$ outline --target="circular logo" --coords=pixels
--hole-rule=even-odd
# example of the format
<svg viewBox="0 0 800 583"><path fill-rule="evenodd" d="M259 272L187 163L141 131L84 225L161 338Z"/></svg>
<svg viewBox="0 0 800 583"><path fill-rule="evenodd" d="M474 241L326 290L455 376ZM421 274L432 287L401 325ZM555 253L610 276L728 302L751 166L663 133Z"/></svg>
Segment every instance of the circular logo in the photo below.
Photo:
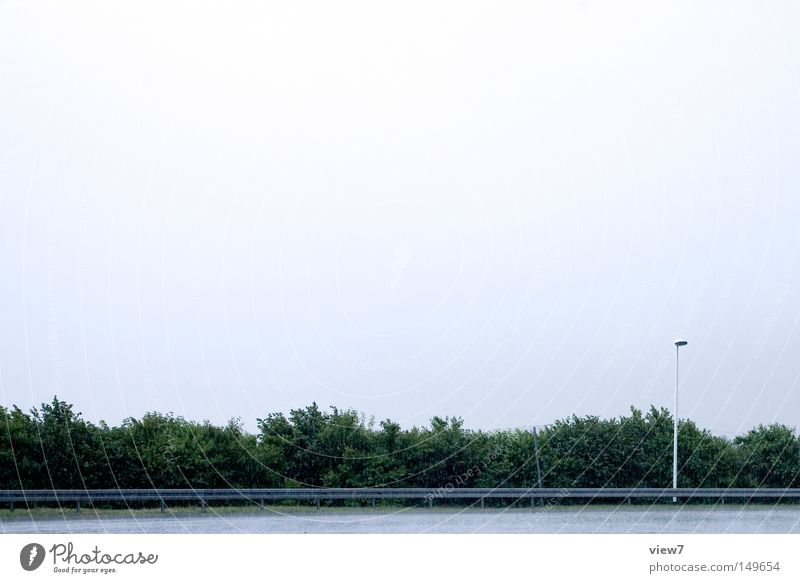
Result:
<svg viewBox="0 0 800 583"><path fill-rule="evenodd" d="M23 547L20 553L20 563L23 569L27 571L33 571L40 567L44 560L46 555L44 547L40 544L36 543L29 543Z"/></svg>

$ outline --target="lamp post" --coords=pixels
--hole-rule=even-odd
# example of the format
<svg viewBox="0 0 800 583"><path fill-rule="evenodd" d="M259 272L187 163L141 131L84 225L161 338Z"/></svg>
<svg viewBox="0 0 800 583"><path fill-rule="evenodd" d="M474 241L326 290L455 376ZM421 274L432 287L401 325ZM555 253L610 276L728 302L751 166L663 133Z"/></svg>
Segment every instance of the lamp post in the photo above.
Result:
<svg viewBox="0 0 800 583"><path fill-rule="evenodd" d="M678 397L679 375L679 348L688 344L687 340L681 339L676 339L674 343L676 347L676 366L675 389L674 425L673 438L673 489L677 489L678 469ZM673 497L673 503L677 502L677 497Z"/></svg>

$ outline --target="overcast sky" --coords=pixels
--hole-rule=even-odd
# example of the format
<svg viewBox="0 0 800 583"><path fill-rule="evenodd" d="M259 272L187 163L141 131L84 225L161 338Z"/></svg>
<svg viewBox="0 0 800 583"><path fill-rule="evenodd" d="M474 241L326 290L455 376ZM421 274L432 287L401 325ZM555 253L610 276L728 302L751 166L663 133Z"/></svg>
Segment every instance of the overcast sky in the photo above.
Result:
<svg viewBox="0 0 800 583"><path fill-rule="evenodd" d="M432 415L459 415L472 428L526 427L574 414L613 417L636 407L673 406L676 335L690 340L681 353L681 416L728 435L768 422L800 423L800 163L800 45L798 4L746 2L523 2L372 2L165 3L166 2L0 2L0 403L27 409L58 394L89 418L114 423L155 409L219 423L239 415L252 430L256 417L310 404L346 406L405 425L426 424Z"/></svg>

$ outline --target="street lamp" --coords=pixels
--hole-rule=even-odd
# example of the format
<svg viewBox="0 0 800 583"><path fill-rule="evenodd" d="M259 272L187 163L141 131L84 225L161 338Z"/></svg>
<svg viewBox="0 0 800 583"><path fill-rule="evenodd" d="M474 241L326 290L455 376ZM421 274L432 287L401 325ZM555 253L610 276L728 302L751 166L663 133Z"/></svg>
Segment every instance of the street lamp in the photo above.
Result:
<svg viewBox="0 0 800 583"><path fill-rule="evenodd" d="M689 343L684 339L676 339L674 343L676 347L676 366L675 389L675 395L673 445L673 489L677 489L678 467L678 396L679 374L679 349L681 346L685 346ZM673 502L677 502L677 497L673 497Z"/></svg>

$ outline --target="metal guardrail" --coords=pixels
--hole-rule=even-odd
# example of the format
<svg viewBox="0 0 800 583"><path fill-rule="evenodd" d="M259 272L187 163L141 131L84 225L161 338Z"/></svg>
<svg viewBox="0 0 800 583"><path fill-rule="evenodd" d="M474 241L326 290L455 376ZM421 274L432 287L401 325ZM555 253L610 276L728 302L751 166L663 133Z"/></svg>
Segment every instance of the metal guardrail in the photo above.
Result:
<svg viewBox="0 0 800 583"><path fill-rule="evenodd" d="M432 507L434 500L474 500L482 502L486 499L531 500L552 499L614 499L629 500L634 498L659 499L676 497L681 499L704 498L717 499L800 498L800 488L546 488L309 488L249 489L118 489L76 490L0 490L0 503L10 504L12 511L16 503L26 504L41 503L74 504L79 512L81 503L92 504L107 502L158 502L163 510L167 502L198 502L203 509L209 501L245 501L263 506L267 502L291 500L315 502L318 507L321 500L354 500L371 501L374 506L376 500L423 500Z"/></svg>

